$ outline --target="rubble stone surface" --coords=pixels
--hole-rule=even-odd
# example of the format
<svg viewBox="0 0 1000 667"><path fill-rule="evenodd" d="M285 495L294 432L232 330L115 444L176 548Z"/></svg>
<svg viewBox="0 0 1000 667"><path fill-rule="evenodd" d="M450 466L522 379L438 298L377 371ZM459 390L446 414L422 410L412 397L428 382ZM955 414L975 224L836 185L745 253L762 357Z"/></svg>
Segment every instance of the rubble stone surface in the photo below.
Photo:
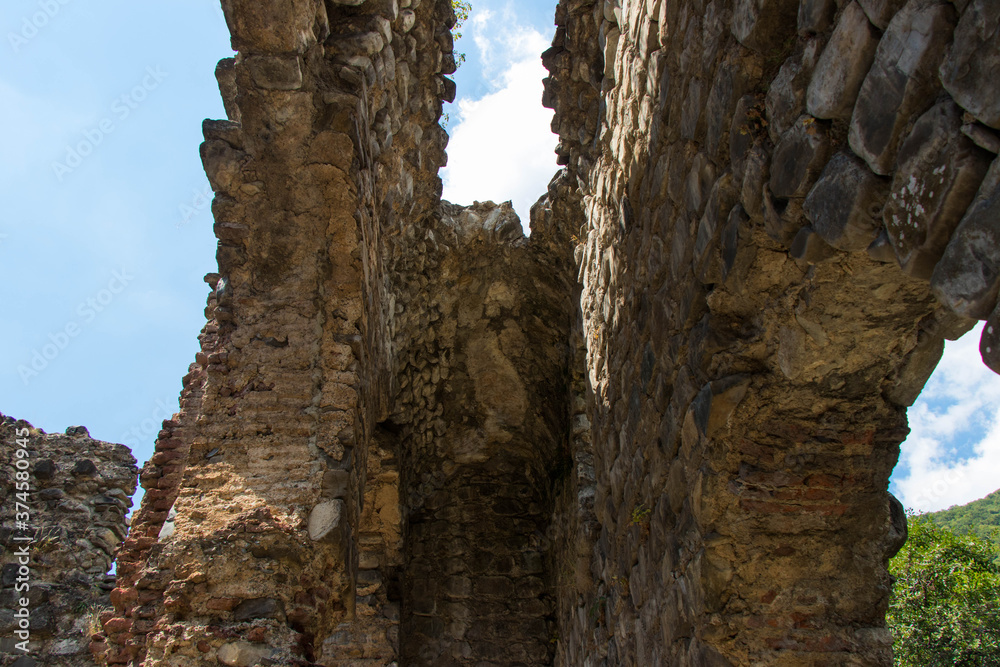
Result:
<svg viewBox="0 0 1000 667"><path fill-rule="evenodd" d="M69 427L64 434L48 434L26 422L0 414L0 564L3 570L0 585L0 665L42 664L54 667L92 667L92 638L98 639L93 648L100 650L101 622L110 616L109 594L116 582L111 570L115 554L128 529L128 514L137 483L136 462L126 446L93 440L84 426ZM15 634L27 620L27 653L16 645L25 639Z"/></svg>
<svg viewBox="0 0 1000 667"><path fill-rule="evenodd" d="M140 478L147 492L122 549L98 659L110 665L453 665L890 666L892 642L884 620L891 583L885 564L903 541L899 504L886 492L912 405L949 340L987 319L980 347L986 365L1000 372L1000 309L997 305L995 119L996 12L991 1L560 0L542 103L555 110L559 170L531 214L529 237L507 203L443 203L438 170L446 160L440 105L455 95L451 3L446 0L227 0L223 4L238 54L216 68L229 119L205 122L202 159L213 188L218 250L199 353L184 379L180 412L166 422Z"/></svg>

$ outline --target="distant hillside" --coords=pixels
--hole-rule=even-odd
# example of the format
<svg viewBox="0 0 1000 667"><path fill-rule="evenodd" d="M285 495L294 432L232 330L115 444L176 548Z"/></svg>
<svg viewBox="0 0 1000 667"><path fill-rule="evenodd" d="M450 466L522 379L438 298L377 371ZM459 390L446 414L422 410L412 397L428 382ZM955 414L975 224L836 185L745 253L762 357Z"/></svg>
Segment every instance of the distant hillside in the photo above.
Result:
<svg viewBox="0 0 1000 667"><path fill-rule="evenodd" d="M1000 527L1000 489L983 498L961 506L954 506L948 509L926 515L937 525L946 527L959 534L973 532L984 538L998 539L997 531Z"/></svg>

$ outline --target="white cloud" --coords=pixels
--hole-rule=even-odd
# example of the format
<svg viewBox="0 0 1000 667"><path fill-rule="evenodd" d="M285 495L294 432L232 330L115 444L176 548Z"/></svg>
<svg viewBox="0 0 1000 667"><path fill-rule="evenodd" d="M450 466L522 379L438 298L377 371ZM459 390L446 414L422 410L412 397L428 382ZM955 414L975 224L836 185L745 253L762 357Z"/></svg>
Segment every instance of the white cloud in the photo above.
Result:
<svg viewBox="0 0 1000 667"><path fill-rule="evenodd" d="M905 507L925 511L934 511L980 498L1000 488L1000 378L984 365L977 349L983 325L981 324L958 341L948 343L941 361L918 400L909 411L911 434L902 445L899 467L907 476L893 481L893 490Z"/></svg>
<svg viewBox="0 0 1000 667"><path fill-rule="evenodd" d="M473 40L483 64L483 76L491 82L491 92L478 99L460 99L448 149L449 163L442 173L445 199L462 204L490 200L497 202L511 200L526 229L530 207L544 193L557 168L554 152L558 139L550 130L552 111L541 107L542 79L547 75L539 56L549 45L543 33L520 23L508 7L499 19L493 11L481 10L470 19Z"/></svg>

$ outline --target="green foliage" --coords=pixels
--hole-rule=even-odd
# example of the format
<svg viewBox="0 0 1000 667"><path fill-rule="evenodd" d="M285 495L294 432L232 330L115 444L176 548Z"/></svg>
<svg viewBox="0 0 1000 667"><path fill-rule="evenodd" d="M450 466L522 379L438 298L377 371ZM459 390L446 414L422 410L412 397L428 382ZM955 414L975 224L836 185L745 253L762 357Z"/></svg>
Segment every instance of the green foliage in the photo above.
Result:
<svg viewBox="0 0 1000 667"><path fill-rule="evenodd" d="M997 546L973 534L960 535L938 526L926 516L910 516L909 521L909 538L901 551L890 561L890 572L896 579L886 619L894 636L895 666L900 667L986 667L1000 664L1000 569L994 561L997 556Z"/></svg>
<svg viewBox="0 0 1000 667"><path fill-rule="evenodd" d="M985 497L962 506L955 506L942 511L929 514L926 516L938 526L947 528L956 533L961 534L973 533L982 538L998 541L1000 526L1000 490Z"/></svg>
<svg viewBox="0 0 1000 667"><path fill-rule="evenodd" d="M651 510L645 504L641 504L633 508L631 515L631 522L634 524L648 523Z"/></svg>
<svg viewBox="0 0 1000 667"><path fill-rule="evenodd" d="M456 17L456 23L452 30L456 39L462 36L461 32L459 30L469 16L471 11L471 3L465 0L452 0L452 4Z"/></svg>
<svg viewBox="0 0 1000 667"><path fill-rule="evenodd" d="M451 0L456 17L456 22L452 29L453 38L456 40L460 39L462 36L461 28L468 18L471 11L471 3L465 0ZM455 53L456 65L460 65L465 62L466 57L464 53Z"/></svg>

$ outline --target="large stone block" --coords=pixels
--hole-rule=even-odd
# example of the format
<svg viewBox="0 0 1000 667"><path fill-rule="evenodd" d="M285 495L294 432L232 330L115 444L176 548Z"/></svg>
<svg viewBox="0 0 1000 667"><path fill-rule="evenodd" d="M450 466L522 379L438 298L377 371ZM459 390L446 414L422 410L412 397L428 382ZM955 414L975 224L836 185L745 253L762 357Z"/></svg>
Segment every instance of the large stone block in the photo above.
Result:
<svg viewBox="0 0 1000 667"><path fill-rule="evenodd" d="M985 364L996 373L1000 374L1000 306L988 317L981 335L980 346L981 356Z"/></svg>
<svg viewBox="0 0 1000 667"><path fill-rule="evenodd" d="M248 158L247 154L234 148L228 143L222 140L214 139L203 143L200 148L201 157L207 177L214 192L230 193L239 187L241 180L240 173Z"/></svg>
<svg viewBox="0 0 1000 667"><path fill-rule="evenodd" d="M907 0L858 0L871 22L880 29L885 30L896 13L906 4Z"/></svg>
<svg viewBox="0 0 1000 667"><path fill-rule="evenodd" d="M1000 3L995 0L973 0L963 14L955 30L952 46L940 69L943 85L959 105L970 112L984 124L1000 129L1000 47Z"/></svg>
<svg viewBox="0 0 1000 667"><path fill-rule="evenodd" d="M345 504L343 500L336 499L321 502L314 507L310 513L308 523L308 531L310 539L314 541L324 540L335 542L342 536L342 529L341 522L344 515Z"/></svg>
<svg viewBox="0 0 1000 667"><path fill-rule="evenodd" d="M835 0L800 0L798 15L798 30L800 35L806 35L819 33L828 29L832 23L837 7Z"/></svg>
<svg viewBox="0 0 1000 667"><path fill-rule="evenodd" d="M296 90L302 87L303 77L300 57L252 56L246 59L245 63L256 85L263 89L272 90Z"/></svg>
<svg viewBox="0 0 1000 667"><path fill-rule="evenodd" d="M866 249L875 240L882 223L881 216L889 184L874 175L860 160L845 151L833 157L823 171L817 183L809 193L804 204L805 213L812 222L817 233L833 247L848 251L858 251Z"/></svg>
<svg viewBox="0 0 1000 667"><path fill-rule="evenodd" d="M821 55L807 93L807 109L814 117L827 119L846 119L850 117L859 91L874 59L879 40L879 34L857 2L851 2L843 11L829 42Z"/></svg>
<svg viewBox="0 0 1000 667"><path fill-rule="evenodd" d="M998 178L986 178L976 202L969 210L959 225L942 258L935 267L931 280L932 288L936 297L953 311L968 318L986 319L995 308L1000 280L1000 183ZM991 176L1000 176L1000 159L991 170Z"/></svg>
<svg viewBox="0 0 1000 667"><path fill-rule="evenodd" d="M863 84L853 113L849 137L851 148L868 163L872 170L881 175L887 175L892 171L902 134L912 119L930 106L940 89L937 67L951 38L956 19L955 10L950 4L939 0L914 0L894 17L877 48L875 60Z"/></svg>
<svg viewBox="0 0 1000 667"><path fill-rule="evenodd" d="M772 193L778 198L796 198L806 196L826 162L829 154L830 144L825 123L818 122L810 116L803 115L782 137L773 154L769 185Z"/></svg>
<svg viewBox="0 0 1000 667"><path fill-rule="evenodd" d="M887 231L903 271L913 276L927 279L944 252L953 232L976 194L989 166L989 154L973 144L961 131L960 111L949 99L938 104L921 116L900 149L897 168L883 216Z"/></svg>
<svg viewBox="0 0 1000 667"><path fill-rule="evenodd" d="M782 43L795 27L798 8L798 0L737 0L731 19L731 32L745 47L763 52L771 50Z"/></svg>
<svg viewBox="0 0 1000 667"><path fill-rule="evenodd" d="M264 3L257 0L222 0L222 5L231 34L232 48L245 54L255 53L285 54L302 52L316 40L313 29L319 11L315 0L270 0Z"/></svg>
<svg viewBox="0 0 1000 667"><path fill-rule="evenodd" d="M228 119L236 122L240 122L240 112L237 102L238 90L236 81L235 58L224 58L219 61L215 70L215 74L219 87Z"/></svg>
<svg viewBox="0 0 1000 667"><path fill-rule="evenodd" d="M770 85L765 100L765 105L768 123L767 128L773 142L777 143L782 135L789 129L804 111L806 91L821 52L821 39L815 38L808 41L801 55L796 55L787 59Z"/></svg>

